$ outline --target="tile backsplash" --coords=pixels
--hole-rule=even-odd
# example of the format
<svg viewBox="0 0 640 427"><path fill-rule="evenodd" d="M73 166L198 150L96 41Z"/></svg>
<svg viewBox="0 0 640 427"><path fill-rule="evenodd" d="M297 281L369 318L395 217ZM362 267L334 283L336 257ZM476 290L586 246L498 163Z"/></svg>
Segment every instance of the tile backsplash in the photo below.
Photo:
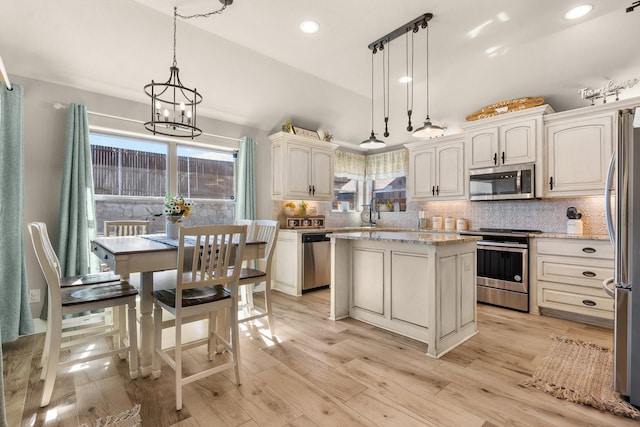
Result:
<svg viewBox="0 0 640 427"><path fill-rule="evenodd" d="M496 201L480 202L460 201L408 202L406 212L382 212L377 224L381 226L405 228L416 228L420 209L425 210L428 220L428 228L431 228L431 216L437 216L468 219L468 229L476 229L481 227L502 228L536 229L551 233L565 233L567 229L567 221L566 212L568 207L574 206L582 216L584 234L607 234L606 227L603 197L584 197L576 198L512 201ZM360 226L360 212L331 212L331 202L312 202L317 209L317 213L326 216L326 227ZM274 201L274 218L281 212L281 203Z"/></svg>

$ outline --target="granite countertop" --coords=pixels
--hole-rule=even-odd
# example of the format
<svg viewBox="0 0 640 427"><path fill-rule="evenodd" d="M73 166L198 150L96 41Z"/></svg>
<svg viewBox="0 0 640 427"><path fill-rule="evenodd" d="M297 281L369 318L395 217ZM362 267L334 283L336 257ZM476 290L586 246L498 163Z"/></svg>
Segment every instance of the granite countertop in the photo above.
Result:
<svg viewBox="0 0 640 427"><path fill-rule="evenodd" d="M482 239L477 236L462 236L455 233L438 233L410 231L365 231L342 233L333 233L329 235L331 238L355 240L363 240L382 241L415 244L431 245L454 244L472 242Z"/></svg>
<svg viewBox="0 0 640 427"><path fill-rule="evenodd" d="M545 232L538 234L532 234L528 237L541 238L571 239L596 240L601 240L610 241L609 236L605 234L583 234L579 235L575 234L559 233L550 233Z"/></svg>

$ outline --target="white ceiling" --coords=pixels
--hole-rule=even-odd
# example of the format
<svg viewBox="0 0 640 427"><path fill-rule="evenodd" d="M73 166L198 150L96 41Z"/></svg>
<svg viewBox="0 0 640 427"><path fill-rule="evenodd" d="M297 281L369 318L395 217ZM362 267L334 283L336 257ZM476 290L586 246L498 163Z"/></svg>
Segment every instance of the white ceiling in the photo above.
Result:
<svg viewBox="0 0 640 427"><path fill-rule="evenodd" d="M592 14L573 22L563 20L564 12L581 1L573 0L289 0L236 0L223 14L177 22L177 60L183 84L199 89L205 99L198 111L206 116L271 131L278 130L286 118L302 128L330 130L338 142L356 147L361 140L368 138L371 128L371 52L366 45L428 11L435 16L429 24L430 50L430 116L436 124L447 124L449 133L457 131L467 115L488 104L519 97L542 97L557 111L590 105L579 97L578 89L603 87L610 80L618 82L640 77L640 56L637 42L640 38L640 11L625 13L632 0L584 0L595 6ZM43 80L147 103L142 87L152 80L167 80L172 59L173 5L177 5L181 14L205 13L221 8L220 0L4 0L0 16L0 53L10 74ZM405 40L403 36L391 43L389 130L389 146L413 140L407 131L406 86L396 81L405 71ZM420 30L415 36L413 125L420 126L426 115L425 60L426 30ZM375 58L375 130L381 140L384 127L382 108L382 55L378 53ZM320 23L320 32L311 36L300 32L297 25L306 18ZM622 94L624 98L640 95L640 84ZM481 29L474 38L469 35L473 29Z"/></svg>

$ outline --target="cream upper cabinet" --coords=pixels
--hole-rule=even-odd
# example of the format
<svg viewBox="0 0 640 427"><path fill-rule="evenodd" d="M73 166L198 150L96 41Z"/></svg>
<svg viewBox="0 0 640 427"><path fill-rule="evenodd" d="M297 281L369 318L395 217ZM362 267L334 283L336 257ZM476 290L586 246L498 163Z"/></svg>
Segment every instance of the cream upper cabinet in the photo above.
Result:
<svg viewBox="0 0 640 427"><path fill-rule="evenodd" d="M545 123L546 140L545 145L546 160L544 170L544 176L543 197L567 197L603 194L609 163L613 150L615 112L602 112L591 115L564 115L559 120L551 116Z"/></svg>
<svg viewBox="0 0 640 427"><path fill-rule="evenodd" d="M547 105L542 106L516 112L509 113L504 116L499 116L468 123L464 127L466 135L465 140L466 144L465 151L467 156L469 169L528 163L535 163L538 159L538 152L542 136L542 115L554 111Z"/></svg>
<svg viewBox="0 0 640 427"><path fill-rule="evenodd" d="M271 193L272 199L298 199L322 201L331 201L333 197L333 183L334 179L333 166L334 152L338 145L288 133L280 132L269 136L271 143Z"/></svg>
<svg viewBox="0 0 640 427"><path fill-rule="evenodd" d="M424 142L405 144L409 151L409 173L407 177L407 192L409 200L452 200L465 198L466 194L464 164L464 135L452 135Z"/></svg>

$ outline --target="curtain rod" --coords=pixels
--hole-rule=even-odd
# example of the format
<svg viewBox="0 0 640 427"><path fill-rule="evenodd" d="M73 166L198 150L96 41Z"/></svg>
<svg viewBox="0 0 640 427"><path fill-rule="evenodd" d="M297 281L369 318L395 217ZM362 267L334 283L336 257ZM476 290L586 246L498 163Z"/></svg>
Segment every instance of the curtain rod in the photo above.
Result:
<svg viewBox="0 0 640 427"><path fill-rule="evenodd" d="M12 90L12 86L10 82L9 77L1 57L0 55L0 80L4 80L5 85L8 90Z"/></svg>
<svg viewBox="0 0 640 427"><path fill-rule="evenodd" d="M91 115L124 121L139 124L144 124L144 122L139 120L132 119L118 116L95 112L87 110L87 113ZM242 139L225 136L207 133L203 132L202 135L212 137L234 141L238 142ZM67 109L69 104L58 103L53 104L54 109Z"/></svg>

